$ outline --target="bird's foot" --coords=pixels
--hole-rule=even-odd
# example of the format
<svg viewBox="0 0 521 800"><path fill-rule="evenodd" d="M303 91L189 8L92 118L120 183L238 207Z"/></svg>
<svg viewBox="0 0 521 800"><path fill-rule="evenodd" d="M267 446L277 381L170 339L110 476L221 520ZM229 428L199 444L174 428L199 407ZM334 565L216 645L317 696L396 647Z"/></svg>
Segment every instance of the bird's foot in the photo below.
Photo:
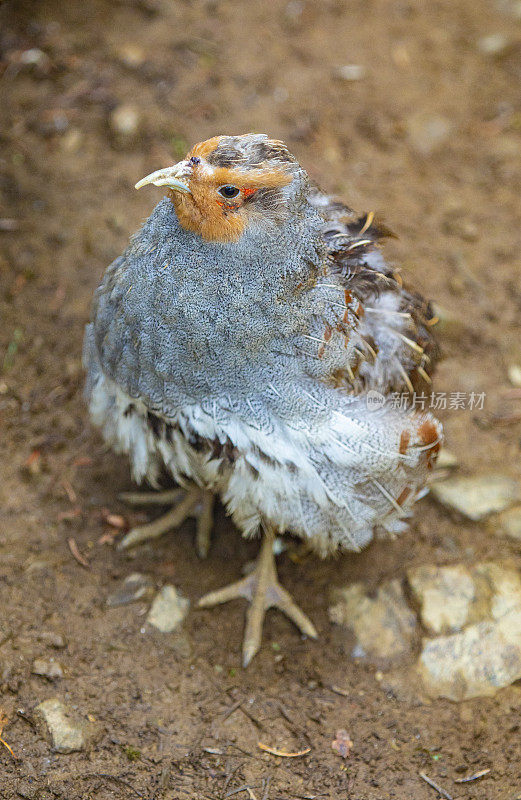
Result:
<svg viewBox="0 0 521 800"><path fill-rule="evenodd" d="M190 516L195 517L197 522L196 535L196 552L200 558L205 558L209 550L213 520L213 514L214 496L212 492L204 490L197 486L192 486L188 490L178 489L156 492L122 493L119 498L132 505L164 505L173 504L171 510L150 523L131 529L118 545L118 549L122 550L131 548L144 542L152 540L179 526Z"/></svg>
<svg viewBox="0 0 521 800"><path fill-rule="evenodd" d="M260 648L262 635L262 627L265 614L269 608L275 607L287 615L304 634L312 638L317 638L317 631L309 619L297 605L291 596L281 585L278 580L273 550L274 536L273 531L268 531L264 536L259 555L254 570L244 578L221 589L207 594L199 600L198 607L209 607L238 598L246 598L250 604L247 611L245 633L243 643L243 666L246 667Z"/></svg>

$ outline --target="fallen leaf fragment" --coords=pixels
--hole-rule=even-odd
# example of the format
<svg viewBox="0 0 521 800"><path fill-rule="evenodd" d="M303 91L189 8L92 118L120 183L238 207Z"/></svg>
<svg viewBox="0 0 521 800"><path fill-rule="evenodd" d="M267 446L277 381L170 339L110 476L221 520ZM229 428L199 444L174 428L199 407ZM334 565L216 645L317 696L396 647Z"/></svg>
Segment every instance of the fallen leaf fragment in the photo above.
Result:
<svg viewBox="0 0 521 800"><path fill-rule="evenodd" d="M350 738L349 735L345 729L340 729L336 731L335 738L332 743L332 749L336 751L342 758L347 758L350 754L351 748L353 747L353 743Z"/></svg>
<svg viewBox="0 0 521 800"><path fill-rule="evenodd" d="M60 482L68 498L71 503L77 503L77 495L69 480L64 479Z"/></svg>
<svg viewBox="0 0 521 800"><path fill-rule="evenodd" d="M491 769L487 768L479 771L467 777L457 778L454 782L459 784L464 783L470 782L478 779L490 773Z"/></svg>
<svg viewBox="0 0 521 800"><path fill-rule="evenodd" d="M41 472L41 451L35 448L30 454L25 461L23 465L24 467L30 474L35 475Z"/></svg>
<svg viewBox="0 0 521 800"><path fill-rule="evenodd" d="M76 467L80 467L89 466L93 464L93 460L91 457L87 456L81 456L79 457L73 461L73 466Z"/></svg>
<svg viewBox="0 0 521 800"><path fill-rule="evenodd" d="M105 517L106 523L110 526L114 528L121 529L128 527L125 518L121 515L110 513Z"/></svg>
<svg viewBox="0 0 521 800"><path fill-rule="evenodd" d="M266 745L261 742L258 742L258 747L262 750L271 754L279 757L292 758L300 757L305 755L311 752L311 748L307 748L301 751L295 752L289 752L275 748L270 747Z"/></svg>
<svg viewBox="0 0 521 800"><path fill-rule="evenodd" d="M90 565L86 558L81 554L79 550L76 542L74 538L70 537L68 540L68 545L71 552L76 561L85 568L90 569Z"/></svg>
<svg viewBox="0 0 521 800"><path fill-rule="evenodd" d="M57 521L71 521L78 518L82 516L82 509L78 506L71 510L60 512L57 516Z"/></svg>
<svg viewBox="0 0 521 800"><path fill-rule="evenodd" d="M18 757L14 753L11 747L2 737L3 730L7 723L8 719L4 712L0 710L0 742L9 752L14 759L18 761Z"/></svg>
<svg viewBox="0 0 521 800"><path fill-rule="evenodd" d="M114 543L115 539L115 534L112 532L106 532L100 536L98 540L98 544L101 545L107 544L111 545Z"/></svg>
<svg viewBox="0 0 521 800"><path fill-rule="evenodd" d="M330 687L331 691L335 693L344 697L349 697L350 694L348 690L344 689L341 687L335 685L331 685Z"/></svg>

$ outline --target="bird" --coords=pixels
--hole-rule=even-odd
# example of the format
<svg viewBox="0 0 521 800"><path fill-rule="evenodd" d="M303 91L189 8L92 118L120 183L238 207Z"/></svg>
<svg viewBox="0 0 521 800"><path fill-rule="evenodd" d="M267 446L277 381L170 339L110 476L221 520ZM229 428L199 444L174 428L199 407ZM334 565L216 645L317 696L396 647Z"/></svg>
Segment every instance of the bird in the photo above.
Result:
<svg viewBox="0 0 521 800"><path fill-rule="evenodd" d="M378 535L395 535L405 530L414 502L423 495L443 439L442 426L425 405L402 400L427 396L439 351L432 329L436 321L430 303L406 285L398 271L384 260L380 241L392 233L373 212L359 214L317 187L284 142L259 133L217 136L195 144L181 162L153 172L135 184L137 189L152 185L166 192L122 255L109 266L95 295L84 341L85 390L91 418L113 450L127 455L135 482L147 482L156 492L128 494L128 502L172 504L165 516L130 531L119 545L123 549L162 535L193 515L197 520L197 553L208 554L215 498L219 498L243 538L262 537L256 567L238 581L204 595L197 605L208 608L239 597L248 600L241 661L246 667L261 647L263 621L268 607L279 608L308 637L317 638L317 628L278 580L274 552L275 537L285 533L301 539L321 557L340 551L359 551ZM165 474L176 488L162 489Z"/></svg>

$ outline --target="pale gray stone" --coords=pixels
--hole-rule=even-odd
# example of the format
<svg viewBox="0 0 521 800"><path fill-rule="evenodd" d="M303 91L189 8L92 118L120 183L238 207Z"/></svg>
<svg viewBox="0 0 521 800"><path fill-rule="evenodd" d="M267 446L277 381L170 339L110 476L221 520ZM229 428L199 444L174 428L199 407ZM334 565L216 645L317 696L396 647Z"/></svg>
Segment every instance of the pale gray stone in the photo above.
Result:
<svg viewBox="0 0 521 800"><path fill-rule="evenodd" d="M146 50L141 46L133 42L128 42L118 45L115 52L119 60L126 66L133 69L137 69L143 65L146 59Z"/></svg>
<svg viewBox="0 0 521 800"><path fill-rule="evenodd" d="M439 115L419 112L408 118L406 125L409 141L414 150L421 155L425 156L429 155L447 141L453 129L453 125L451 121L445 117Z"/></svg>
<svg viewBox="0 0 521 800"><path fill-rule="evenodd" d="M467 568L463 565L440 567L433 565L427 565L408 571L408 580L412 594L420 609L420 615L423 626L431 633L439 634L459 631L468 623L473 605L476 600L476 591L474 581Z"/></svg>
<svg viewBox="0 0 521 800"><path fill-rule="evenodd" d="M96 723L84 720L72 709L57 698L52 698L39 704L34 711L34 720L41 733L50 743L54 751L65 754L86 749L96 741L101 732L100 726Z"/></svg>
<svg viewBox="0 0 521 800"><path fill-rule="evenodd" d="M64 671L60 662L55 660L52 658L47 659L43 658L38 658L33 661L31 672L34 674L51 680L55 680L63 677Z"/></svg>
<svg viewBox="0 0 521 800"><path fill-rule="evenodd" d="M491 520L490 524L495 533L506 536L512 539L519 541L521 540L521 506L516 506L499 515L492 520Z"/></svg>
<svg viewBox="0 0 521 800"><path fill-rule="evenodd" d="M355 636L357 643L353 652L355 656L367 656L374 659L391 660L401 658L411 652L416 629L416 617L407 605L399 580L394 580L380 586L374 597L370 597L364 584L356 583L346 587L333 590L332 595L333 604L329 609L329 616L332 622L349 628Z"/></svg>
<svg viewBox="0 0 521 800"><path fill-rule="evenodd" d="M495 512L503 511L521 499L521 490L519 484L511 478L501 475L487 475L480 477L457 477L434 483L431 489L432 495L443 505L474 521L480 520Z"/></svg>
<svg viewBox="0 0 521 800"><path fill-rule="evenodd" d="M114 109L110 116L110 126L113 132L119 136L125 138L133 138L138 132L142 122L140 110L132 104L123 104Z"/></svg>
<svg viewBox="0 0 521 800"><path fill-rule="evenodd" d="M497 57L503 55L507 50L511 44L511 40L506 36L500 33L494 33L481 37L478 41L477 45L479 50L485 55Z"/></svg>
<svg viewBox="0 0 521 800"><path fill-rule="evenodd" d="M189 606L189 600L181 596L175 587L167 584L160 591L155 597L147 618L147 622L162 632L166 633L174 631L182 622L185 618L188 612Z"/></svg>
<svg viewBox="0 0 521 800"><path fill-rule="evenodd" d="M36 639L40 642L56 649L65 649L67 646L67 642L64 636L58 632L50 630L45 630L36 632Z"/></svg>
<svg viewBox="0 0 521 800"><path fill-rule="evenodd" d="M521 577L519 571L513 567L493 562L483 562L461 572L467 591L469 577L474 585L474 594L465 608L464 600L459 606L455 603L453 616L449 616L449 621L454 623L457 613L459 623L465 615L472 623L460 632L431 639L425 639L417 667L425 689L432 697L444 697L457 701L483 696L491 696L498 690L521 678ZM423 594L435 622L446 623L447 618L434 608L435 596ZM447 602L439 594L437 602ZM451 576L456 580L456 572ZM422 615L426 612L423 606Z"/></svg>
<svg viewBox="0 0 521 800"><path fill-rule="evenodd" d="M436 462L436 467L439 469L447 469L451 470L458 467L459 463L457 456L446 448L442 448L438 455Z"/></svg>
<svg viewBox="0 0 521 800"><path fill-rule="evenodd" d="M346 64L335 68L334 73L337 78L349 82L361 80L366 77L367 71L365 66L357 64Z"/></svg>
<svg viewBox="0 0 521 800"><path fill-rule="evenodd" d="M517 388L521 388L521 366L516 364L512 364L508 369L508 377L510 382L513 386Z"/></svg>
<svg viewBox="0 0 521 800"><path fill-rule="evenodd" d="M154 585L152 580L149 576L139 573L132 573L125 578L115 592L110 595L107 599L107 606L114 607L129 604L136 601L149 599L153 595Z"/></svg>
<svg viewBox="0 0 521 800"><path fill-rule="evenodd" d="M454 701L461 701L477 697L494 695L498 689L506 687L521 677L521 641L519 637L514 642L505 635L501 626L488 622L482 622L469 626L464 632L425 641L419 661L418 669L426 692L434 697L444 697Z"/></svg>
<svg viewBox="0 0 521 800"><path fill-rule="evenodd" d="M496 4L499 11L505 14L513 17L518 20L521 20L521 0L497 0Z"/></svg>

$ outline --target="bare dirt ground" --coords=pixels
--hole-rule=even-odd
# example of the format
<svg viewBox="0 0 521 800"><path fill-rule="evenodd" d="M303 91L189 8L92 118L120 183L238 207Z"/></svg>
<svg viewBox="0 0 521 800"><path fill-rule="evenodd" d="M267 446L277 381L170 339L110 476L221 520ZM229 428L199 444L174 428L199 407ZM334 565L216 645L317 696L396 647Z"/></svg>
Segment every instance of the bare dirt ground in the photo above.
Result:
<svg viewBox="0 0 521 800"><path fill-rule="evenodd" d="M398 235L385 250L410 279L463 323L454 335L445 337L436 389L487 392L485 412L449 411L442 414L449 448L459 456L463 475L499 470L521 479L521 426L515 420L521 401L510 406L508 424L488 424L501 405L509 363L521 363L521 225L521 27L519 3L495 0L351 0L240 2L236 0L88 0L12 2L0 6L1 79L0 217L1 229L0 520L0 706L9 720L2 734L18 759L0 744L0 797L36 800L95 798L323 798L435 800L436 792L418 777L422 770L459 800L513 800L521 794L520 687L515 685L491 698L456 705L387 691L376 666L351 658L351 643L329 624L327 613L329 587L362 579L370 588L416 564L512 558L521 566L519 548L476 524L455 522L429 498L421 502L409 532L394 542L377 542L362 553L322 562L312 557L279 559L280 577L320 628L318 642L301 641L287 620L273 611L267 619L263 649L246 672L239 668L244 608L239 602L203 613L192 607L199 595L237 577L258 546L241 540L221 510L209 560L200 563L193 552L193 523L127 556L113 548L120 532L105 523L106 509L132 522L145 518L118 503L117 492L131 487L127 462L108 453L89 424L82 397L81 342L92 294L104 270L160 197L156 190L133 191L136 179L183 156L186 145L219 133L265 131L286 141L315 179L360 210L377 210ZM146 603L107 610L105 600L121 578L136 570L176 585L193 604L182 634L154 634L144 626ZM29 723L34 705L55 695L101 723L103 736L91 751L57 756ZM33 659L55 654L66 671L54 684L31 673ZM347 728L354 745L345 762L330 747L337 728ZM278 758L258 750L258 741L290 751L311 750L299 759ZM124 134L113 111L130 103L137 115ZM334 71L345 63L364 66L360 80L344 81ZM482 781L454 785L454 777L489 767ZM41 632L62 633L67 647L54 652ZM85 569L70 554L70 537L89 562ZM480 39L492 34L503 36L489 54Z"/></svg>

